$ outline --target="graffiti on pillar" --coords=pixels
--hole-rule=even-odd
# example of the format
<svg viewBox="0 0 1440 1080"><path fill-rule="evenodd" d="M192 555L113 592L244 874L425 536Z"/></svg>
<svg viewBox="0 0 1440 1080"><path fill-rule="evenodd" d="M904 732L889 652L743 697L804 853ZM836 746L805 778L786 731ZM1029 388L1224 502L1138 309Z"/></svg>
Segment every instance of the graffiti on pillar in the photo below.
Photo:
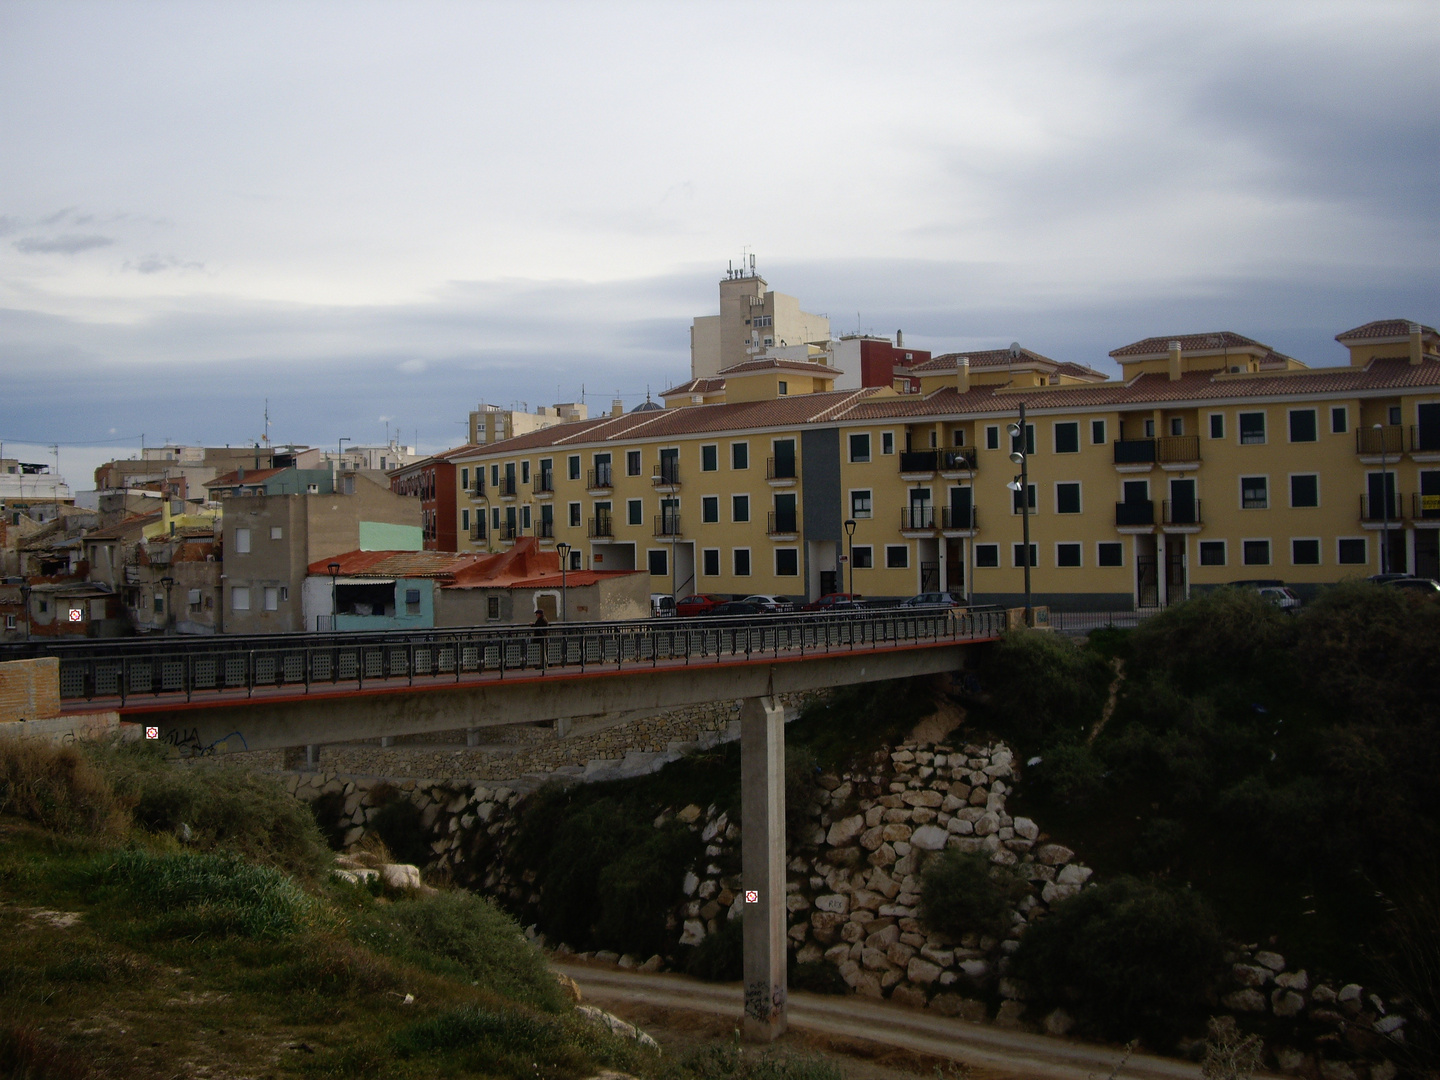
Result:
<svg viewBox="0 0 1440 1080"><path fill-rule="evenodd" d="M769 986L762 980L748 983L745 990L745 1007L747 1015L759 1021L768 1021L782 1013L786 1004L786 989L783 983Z"/></svg>

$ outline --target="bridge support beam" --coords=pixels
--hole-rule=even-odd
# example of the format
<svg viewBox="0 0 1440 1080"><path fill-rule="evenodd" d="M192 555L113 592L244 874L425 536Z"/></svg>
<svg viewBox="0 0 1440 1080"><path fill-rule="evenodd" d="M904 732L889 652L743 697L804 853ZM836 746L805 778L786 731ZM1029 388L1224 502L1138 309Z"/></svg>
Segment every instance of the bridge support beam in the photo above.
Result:
<svg viewBox="0 0 1440 1080"><path fill-rule="evenodd" d="M744 1036L751 1041L772 1041L785 1031L787 1024L787 966L785 905L785 850L784 709L776 697L746 697L741 710L742 832L743 971L745 991ZM757 899L750 903L750 893L757 893Z"/></svg>

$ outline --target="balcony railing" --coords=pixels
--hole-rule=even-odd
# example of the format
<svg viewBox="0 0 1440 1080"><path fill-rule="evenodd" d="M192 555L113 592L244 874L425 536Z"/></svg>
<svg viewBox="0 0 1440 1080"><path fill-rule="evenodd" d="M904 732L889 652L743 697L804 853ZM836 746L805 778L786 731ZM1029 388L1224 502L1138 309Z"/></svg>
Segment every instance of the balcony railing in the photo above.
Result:
<svg viewBox="0 0 1440 1080"><path fill-rule="evenodd" d="M1139 440L1115 440L1113 462L1116 465L1147 464L1156 462L1156 439L1143 439Z"/></svg>
<svg viewBox="0 0 1440 1080"><path fill-rule="evenodd" d="M1404 431L1402 425L1386 425L1377 430L1373 428L1356 428L1356 451L1359 456L1378 456L1385 455L1397 458L1404 451Z"/></svg>
<svg viewBox="0 0 1440 1080"><path fill-rule="evenodd" d="M1386 520L1397 523L1403 520L1402 513L1405 503L1402 493L1390 492L1387 498L1375 499L1368 495L1361 495L1361 521L1369 523L1382 523Z"/></svg>
<svg viewBox="0 0 1440 1080"><path fill-rule="evenodd" d="M532 480L532 493L536 495L553 494L554 490L553 477L553 470L546 470L535 475Z"/></svg>
<svg viewBox="0 0 1440 1080"><path fill-rule="evenodd" d="M470 540L473 542L485 539L485 528L483 524L472 524L470 531Z"/></svg>
<svg viewBox="0 0 1440 1080"><path fill-rule="evenodd" d="M1203 521L1201 509L1201 501L1197 499L1186 500L1163 500L1163 522L1167 525L1201 525Z"/></svg>
<svg viewBox="0 0 1440 1080"><path fill-rule="evenodd" d="M609 464L587 470L587 489L609 489L613 487L612 478L612 468Z"/></svg>
<svg viewBox="0 0 1440 1080"><path fill-rule="evenodd" d="M537 538L548 539L554 539L554 521L542 518L535 524L535 534Z"/></svg>
<svg viewBox="0 0 1440 1080"><path fill-rule="evenodd" d="M926 450L922 451L902 451L899 455L899 472L904 473L931 473L935 472L939 463L939 452L935 450Z"/></svg>
<svg viewBox="0 0 1440 1080"><path fill-rule="evenodd" d="M784 535L794 535L798 533L798 518L794 512L783 512L769 511L767 517L767 535L771 536Z"/></svg>
<svg viewBox="0 0 1440 1080"><path fill-rule="evenodd" d="M468 492L472 498L484 498L486 495L486 484L483 475L477 473L473 480Z"/></svg>
<svg viewBox="0 0 1440 1080"><path fill-rule="evenodd" d="M938 451L938 466L941 471L947 472L972 471L976 469L978 460L976 449L970 446L960 448L952 448Z"/></svg>
<svg viewBox="0 0 1440 1080"><path fill-rule="evenodd" d="M682 535L681 517L679 513L667 513L654 516L654 530L653 535L657 537L677 537Z"/></svg>
<svg viewBox="0 0 1440 1080"><path fill-rule="evenodd" d="M515 497L517 493L517 484L516 480L513 476L503 475L500 478L498 488L501 497Z"/></svg>
<svg viewBox="0 0 1440 1080"><path fill-rule="evenodd" d="M1156 440L1156 458L1160 463L1195 462L1200 461L1200 441L1198 435L1183 436L1163 436Z"/></svg>
<svg viewBox="0 0 1440 1080"><path fill-rule="evenodd" d="M978 515L975 507L947 507L942 508L942 528L949 530L961 530L966 529L973 530L978 528Z"/></svg>
<svg viewBox="0 0 1440 1080"><path fill-rule="evenodd" d="M1417 425L1411 425L1410 444L1412 452L1433 452L1440 451L1440 430L1432 428L1427 429Z"/></svg>
<svg viewBox="0 0 1440 1080"><path fill-rule="evenodd" d="M767 461L767 480L796 479L796 460L792 457L769 457Z"/></svg>
<svg viewBox="0 0 1440 1080"><path fill-rule="evenodd" d="M1440 519L1440 494L1424 494L1416 493L1413 497L1413 518L1418 519Z"/></svg>
<svg viewBox="0 0 1440 1080"><path fill-rule="evenodd" d="M901 530L932 530L936 527L935 522L935 508L927 504L919 504L901 508Z"/></svg>
<svg viewBox="0 0 1440 1080"><path fill-rule="evenodd" d="M665 486L672 487L680 485L680 473L679 464L677 460L666 459L657 464L653 469L652 478L652 485L659 487Z"/></svg>
<svg viewBox="0 0 1440 1080"><path fill-rule="evenodd" d="M1141 526L1154 524L1154 505L1153 500L1121 502L1116 503L1116 526Z"/></svg>
<svg viewBox="0 0 1440 1080"><path fill-rule="evenodd" d="M501 541L511 541L515 540L517 533L517 526L513 523L505 521L501 523L499 531L499 537Z"/></svg>
<svg viewBox="0 0 1440 1080"><path fill-rule="evenodd" d="M613 524L613 515L608 514L599 514L589 519L589 538L614 537Z"/></svg>

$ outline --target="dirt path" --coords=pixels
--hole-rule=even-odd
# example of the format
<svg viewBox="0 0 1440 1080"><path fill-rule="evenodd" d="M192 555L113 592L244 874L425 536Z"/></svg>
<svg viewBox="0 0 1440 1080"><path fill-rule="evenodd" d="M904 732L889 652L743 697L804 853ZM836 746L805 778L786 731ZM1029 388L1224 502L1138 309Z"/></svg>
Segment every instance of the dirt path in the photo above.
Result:
<svg viewBox="0 0 1440 1080"><path fill-rule="evenodd" d="M957 1061L971 1067L977 1076L1045 1080L1098 1080L1112 1076L1119 1080L1199 1080L1200 1068L1187 1062L1141 1054L1133 1055L1117 1070L1124 1048L1107 1047L962 1021L883 1001L792 992L789 1001L789 1022L792 1030L833 1040L860 1040L898 1048L918 1054ZM586 999L624 1016L626 1006L658 1006L731 1017L738 1023L742 1010L742 990L738 984L710 984L673 974L642 974L604 967L554 963L554 968L577 981Z"/></svg>

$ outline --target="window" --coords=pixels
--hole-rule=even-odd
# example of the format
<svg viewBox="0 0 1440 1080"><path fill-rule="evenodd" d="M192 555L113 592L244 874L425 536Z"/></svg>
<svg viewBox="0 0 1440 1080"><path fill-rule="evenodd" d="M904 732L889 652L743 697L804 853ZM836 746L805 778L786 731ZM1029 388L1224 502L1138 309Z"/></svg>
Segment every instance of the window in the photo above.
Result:
<svg viewBox="0 0 1440 1080"><path fill-rule="evenodd" d="M1241 503L1243 509L1263 509L1268 508L1268 478L1263 476L1255 476L1245 477L1241 476Z"/></svg>
<svg viewBox="0 0 1440 1080"><path fill-rule="evenodd" d="M643 525L643 502L639 499L629 499L627 502L627 523L630 525Z"/></svg>
<svg viewBox="0 0 1440 1080"><path fill-rule="evenodd" d="M277 541L283 539L283 530L281 526L271 526L269 532L269 536L272 541Z"/></svg>
<svg viewBox="0 0 1440 1080"><path fill-rule="evenodd" d="M1054 439L1055 453L1079 453L1079 422L1063 422L1055 424L1054 431Z"/></svg>
<svg viewBox="0 0 1440 1080"><path fill-rule="evenodd" d="M1026 423L1024 435L1024 452L1028 455L1035 455L1035 425ZM1013 434L1010 438L1011 446L1011 452L1021 451L1021 437Z"/></svg>
<svg viewBox="0 0 1440 1080"><path fill-rule="evenodd" d="M1244 540L1242 544L1242 560L1245 565L1270 565L1270 542L1266 540Z"/></svg>
<svg viewBox="0 0 1440 1080"><path fill-rule="evenodd" d="M976 567L994 568L999 566L998 544L991 544L977 544L974 548L974 558Z"/></svg>
<svg viewBox="0 0 1440 1080"><path fill-rule="evenodd" d="M881 451L882 455L894 455L894 432L881 432Z"/></svg>
<svg viewBox="0 0 1440 1080"><path fill-rule="evenodd" d="M1364 565L1368 562L1367 543L1365 538L1340 538L1337 542L1337 562L1344 565Z"/></svg>
<svg viewBox="0 0 1440 1080"><path fill-rule="evenodd" d="M953 445L958 447L966 445L966 436L963 429L955 428L952 435Z"/></svg>
<svg viewBox="0 0 1440 1080"><path fill-rule="evenodd" d="M777 576L799 576L798 550L791 548L776 548L775 553L775 572Z"/></svg>
<svg viewBox="0 0 1440 1080"><path fill-rule="evenodd" d="M640 475L642 462L641 451L637 450L631 450L626 452L626 472L628 476L636 476Z"/></svg>
<svg viewBox="0 0 1440 1080"><path fill-rule="evenodd" d="M750 576L751 568L750 550L746 548L737 548L732 551L733 559L733 575L737 577L745 577Z"/></svg>
<svg viewBox="0 0 1440 1080"><path fill-rule="evenodd" d="M648 569L651 576L663 577L669 574L667 552L663 549L648 550Z"/></svg>
<svg viewBox="0 0 1440 1080"><path fill-rule="evenodd" d="M7 614L5 617L5 629L14 631L17 627L17 617L12 614Z"/></svg>
<svg viewBox="0 0 1440 1080"><path fill-rule="evenodd" d="M570 562L570 569L574 570L578 570L582 569L582 552L577 548L573 548L569 554Z"/></svg>
<svg viewBox="0 0 1440 1080"><path fill-rule="evenodd" d="M1265 413L1261 412L1241 412L1239 416L1240 440L1241 444L1262 444L1266 442Z"/></svg>
<svg viewBox="0 0 1440 1080"><path fill-rule="evenodd" d="M869 569L873 568L873 548L869 545L857 546L853 548L853 568L858 569Z"/></svg>
<svg viewBox="0 0 1440 1080"><path fill-rule="evenodd" d="M1199 557L1201 566L1226 566L1226 542L1222 540L1212 540L1199 542Z"/></svg>
<svg viewBox="0 0 1440 1080"><path fill-rule="evenodd" d="M491 487L499 487L499 467L498 463L491 464Z"/></svg>
<svg viewBox="0 0 1440 1080"><path fill-rule="evenodd" d="M1119 567L1123 565L1123 544L1119 542L1099 542L1097 546L1097 565L1103 567Z"/></svg>
<svg viewBox="0 0 1440 1080"><path fill-rule="evenodd" d="M1080 567L1082 554L1081 543L1057 543L1056 548L1056 564L1060 567Z"/></svg>
<svg viewBox="0 0 1440 1080"><path fill-rule="evenodd" d="M886 568L890 569L905 568L909 567L909 545L886 545L885 551L886 563Z"/></svg>
<svg viewBox="0 0 1440 1080"><path fill-rule="evenodd" d="M991 450L999 449L999 427L992 425L985 427L986 449Z"/></svg>
<svg viewBox="0 0 1440 1080"><path fill-rule="evenodd" d="M748 443L742 442L731 444L732 469L737 470L743 470L748 469Z"/></svg>
<svg viewBox="0 0 1440 1080"><path fill-rule="evenodd" d="M1035 484L1028 484L1026 494L1030 513L1035 513L1037 508ZM1012 512L1019 515L1022 511L1021 494L1018 490L1012 492Z"/></svg>
<svg viewBox="0 0 1440 1080"><path fill-rule="evenodd" d="M1090 428L1092 444L1101 445L1107 441L1106 421L1102 419L1091 420Z"/></svg>
<svg viewBox="0 0 1440 1080"><path fill-rule="evenodd" d="M869 489L853 490L851 494L851 508L850 517L856 519L869 519L872 515L872 495Z"/></svg>
<svg viewBox="0 0 1440 1080"><path fill-rule="evenodd" d="M779 380L777 385L778 395L783 396L788 395L788 383L784 380ZM767 339L767 344L770 344L770 339Z"/></svg>
<svg viewBox="0 0 1440 1080"><path fill-rule="evenodd" d="M521 529L531 529L532 523L531 504L524 504L521 509Z"/></svg>
<svg viewBox="0 0 1440 1080"><path fill-rule="evenodd" d="M718 446L714 444L701 446L701 471L706 472L713 472L718 470Z"/></svg>
<svg viewBox="0 0 1440 1080"><path fill-rule="evenodd" d="M702 549L702 565L701 572L703 576L720 576L720 549Z"/></svg>
<svg viewBox="0 0 1440 1080"><path fill-rule="evenodd" d="M406 588L405 595L406 614L412 616L419 615L421 606L420 591L418 588Z"/></svg>
<svg viewBox="0 0 1440 1080"><path fill-rule="evenodd" d="M567 460L568 478L571 480L578 480L580 476L581 460L579 455L570 455Z"/></svg>
<svg viewBox="0 0 1440 1080"><path fill-rule="evenodd" d="M500 599L498 596L491 596L486 598L486 614L487 620L494 621L499 620L501 616Z"/></svg>
<svg viewBox="0 0 1440 1080"><path fill-rule="evenodd" d="M237 554L249 553L251 549L251 536L250 529L246 528L237 528L234 535L235 539L235 548Z"/></svg>
<svg viewBox="0 0 1440 1080"><path fill-rule="evenodd" d="M1295 507L1318 507L1319 503L1318 490L1318 474L1300 474L1290 476L1290 506Z"/></svg>
<svg viewBox="0 0 1440 1080"><path fill-rule="evenodd" d="M1081 485L1077 482L1056 483L1056 512L1062 514L1081 514Z"/></svg>
<svg viewBox="0 0 1440 1080"><path fill-rule="evenodd" d="M1317 438L1317 415L1314 409L1293 410L1289 414L1289 438L1291 443L1302 442L1314 442Z"/></svg>
<svg viewBox="0 0 1440 1080"><path fill-rule="evenodd" d="M1017 567L1024 567L1024 551L1025 545L1022 543L1016 543L1012 545L1012 564ZM1030 546L1030 565L1033 567L1038 565L1037 551L1038 545L1033 542Z"/></svg>
<svg viewBox="0 0 1440 1080"><path fill-rule="evenodd" d="M1331 407L1330 414L1330 429L1333 434L1345 434L1348 429L1348 410L1345 406Z"/></svg>
<svg viewBox="0 0 1440 1080"><path fill-rule="evenodd" d="M201 610L202 606L202 590L198 588L190 588L187 593L188 604L190 611L197 612Z"/></svg>
<svg viewBox="0 0 1440 1080"><path fill-rule="evenodd" d="M493 518L492 523L493 529L497 531L500 529L501 521L501 513L500 508L496 507L492 509Z"/></svg>
<svg viewBox="0 0 1440 1080"><path fill-rule="evenodd" d="M1209 414L1209 434L1211 439L1225 439L1225 419L1224 414L1219 413Z"/></svg>
<svg viewBox="0 0 1440 1080"><path fill-rule="evenodd" d="M581 523L581 504L577 502L572 502L568 504L568 522L570 527L579 527Z"/></svg>
<svg viewBox="0 0 1440 1080"><path fill-rule="evenodd" d="M232 586L231 591L231 606L233 611L250 611L250 591L248 586Z"/></svg>
<svg viewBox="0 0 1440 1080"><path fill-rule="evenodd" d="M701 517L702 523L717 523L719 519L719 496L703 496L701 502L702 513Z"/></svg>
<svg viewBox="0 0 1440 1080"><path fill-rule="evenodd" d="M460 486L463 491L469 488L469 469L466 467L462 467L460 471Z"/></svg>
<svg viewBox="0 0 1440 1080"><path fill-rule="evenodd" d="M1320 565L1320 543L1318 539L1306 538L1308 539L1292 539L1292 565Z"/></svg>
<svg viewBox="0 0 1440 1080"><path fill-rule="evenodd" d="M871 461L870 435L866 433L851 433L849 437L849 455L851 463L862 463Z"/></svg>
<svg viewBox="0 0 1440 1080"><path fill-rule="evenodd" d="M461 513L461 531L468 533L470 526L470 512L468 508L462 508Z"/></svg>
<svg viewBox="0 0 1440 1080"><path fill-rule="evenodd" d="M528 460L520 462L521 470L521 484L527 484L530 482L530 464Z"/></svg>
<svg viewBox="0 0 1440 1080"><path fill-rule="evenodd" d="M161 593L156 593L153 597L153 610L156 615L164 613L165 596Z"/></svg>
<svg viewBox="0 0 1440 1080"><path fill-rule="evenodd" d="M749 522L750 516L749 495L732 495L732 522Z"/></svg>
<svg viewBox="0 0 1440 1080"><path fill-rule="evenodd" d="M1401 407L1397 405L1388 407L1388 423L1392 426L1400 425L1402 421L1402 416Z"/></svg>
<svg viewBox="0 0 1440 1080"><path fill-rule="evenodd" d="M1184 432L1184 425L1183 418L1179 417L1172 417L1169 422L1169 434L1176 437L1183 436Z"/></svg>

